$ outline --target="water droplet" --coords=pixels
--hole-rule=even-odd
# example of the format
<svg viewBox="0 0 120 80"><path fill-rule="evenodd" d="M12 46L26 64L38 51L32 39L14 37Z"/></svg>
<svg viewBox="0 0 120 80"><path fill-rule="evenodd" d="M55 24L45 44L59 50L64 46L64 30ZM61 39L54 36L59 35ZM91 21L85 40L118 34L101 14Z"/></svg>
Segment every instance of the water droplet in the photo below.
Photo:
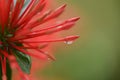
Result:
<svg viewBox="0 0 120 80"><path fill-rule="evenodd" d="M64 43L68 44L72 44L74 42L72 41L65 41Z"/></svg>
<svg viewBox="0 0 120 80"><path fill-rule="evenodd" d="M51 60L48 55L48 52L45 52L43 53L47 56L47 60L50 61Z"/></svg>
<svg viewBox="0 0 120 80"><path fill-rule="evenodd" d="M49 63L51 60L52 59L48 57L47 59Z"/></svg>
<svg viewBox="0 0 120 80"><path fill-rule="evenodd" d="M64 26L59 26L57 27L58 29L63 27Z"/></svg>

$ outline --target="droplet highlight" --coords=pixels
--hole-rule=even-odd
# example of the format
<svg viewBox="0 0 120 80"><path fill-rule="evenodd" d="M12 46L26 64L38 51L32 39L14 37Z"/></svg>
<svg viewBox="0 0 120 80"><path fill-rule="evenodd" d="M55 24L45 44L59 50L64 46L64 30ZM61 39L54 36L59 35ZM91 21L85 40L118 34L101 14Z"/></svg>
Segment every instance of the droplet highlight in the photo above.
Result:
<svg viewBox="0 0 120 80"><path fill-rule="evenodd" d="M64 43L69 45L73 43L73 41L64 41Z"/></svg>

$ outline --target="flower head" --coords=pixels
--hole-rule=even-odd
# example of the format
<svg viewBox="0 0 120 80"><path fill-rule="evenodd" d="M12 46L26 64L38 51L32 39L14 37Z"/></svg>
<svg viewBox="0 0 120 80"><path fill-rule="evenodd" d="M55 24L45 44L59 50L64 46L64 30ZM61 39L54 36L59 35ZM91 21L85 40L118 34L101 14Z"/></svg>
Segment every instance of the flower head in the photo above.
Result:
<svg viewBox="0 0 120 80"><path fill-rule="evenodd" d="M55 58L51 55L46 53L42 50L45 48L50 44L48 43L57 42L65 42L69 44L70 43L79 37L80 36L68 36L64 38L55 39L53 38L49 38L50 34L51 35L58 32L70 29L75 23L78 19L79 21L79 17L72 18L64 21L60 23L55 23L57 22L51 23L52 24L45 26L41 26L44 24L56 18L63 13L66 6L67 5L62 5L62 6L54 10L46 11L43 9L47 6L46 5L47 0L30 0L30 1L26 8L23 11L25 0L16 0L16 2L13 0L0 0L0 71L0 78L2 75L2 79L5 80L11 75L11 68L16 68L19 72L20 75L23 80L27 80L29 79L27 75L25 75L30 73L31 63L31 56L36 58L41 59L43 55L50 59L55 60ZM29 50L34 50L38 52L40 53L34 53ZM48 37L47 39L43 38L44 37ZM36 38L39 37L39 40ZM36 45L33 44L38 44Z"/></svg>

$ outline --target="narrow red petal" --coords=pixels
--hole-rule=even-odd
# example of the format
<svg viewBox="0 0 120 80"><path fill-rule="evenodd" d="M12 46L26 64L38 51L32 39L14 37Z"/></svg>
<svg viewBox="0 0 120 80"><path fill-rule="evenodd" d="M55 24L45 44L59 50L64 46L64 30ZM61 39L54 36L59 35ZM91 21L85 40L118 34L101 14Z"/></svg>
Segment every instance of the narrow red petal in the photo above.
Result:
<svg viewBox="0 0 120 80"><path fill-rule="evenodd" d="M14 24L13 23L17 20L19 16L21 11L24 4L24 1L26 0L17 0L16 5L13 12L12 13L12 18L11 22L13 27L14 27Z"/></svg>
<svg viewBox="0 0 120 80"><path fill-rule="evenodd" d="M42 1L38 1L38 3L30 13L25 17L21 20L21 23L20 21L18 25L21 25L25 23L26 24L31 20L33 16L35 16L38 12L42 11L45 6L46 2Z"/></svg>
<svg viewBox="0 0 120 80"><path fill-rule="evenodd" d="M75 39L79 38L79 36L69 36L64 38L58 39L46 40L41 41L43 40L39 41L21 41L19 42L26 43L39 43L52 42L57 42L66 41L67 42L77 40Z"/></svg>
<svg viewBox="0 0 120 80"><path fill-rule="evenodd" d="M68 23L67 23L61 26L55 27L57 26L50 28L42 30L44 31L36 32L34 34L34 32L30 34L26 35L20 35L24 37L18 37L18 36L10 39L11 41L22 40L36 37L41 36L47 35L57 32L70 29L75 23L76 22L70 22Z"/></svg>
<svg viewBox="0 0 120 80"><path fill-rule="evenodd" d="M66 6L66 4L62 5L62 6L58 8L49 15L44 21L48 21L49 20L57 17L64 12L64 10Z"/></svg>

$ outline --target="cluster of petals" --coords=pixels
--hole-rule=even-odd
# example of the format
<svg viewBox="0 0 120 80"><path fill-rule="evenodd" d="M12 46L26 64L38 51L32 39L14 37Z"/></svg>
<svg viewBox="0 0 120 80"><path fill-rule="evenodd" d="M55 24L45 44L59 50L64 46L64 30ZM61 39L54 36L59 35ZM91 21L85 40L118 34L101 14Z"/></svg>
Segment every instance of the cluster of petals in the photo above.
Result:
<svg viewBox="0 0 120 80"><path fill-rule="evenodd" d="M80 17L76 17L72 18L62 21L59 23L55 22L50 25L42 26L41 25L46 23L56 18L61 15L64 11L66 6L66 4L61 6L58 8L54 10L43 11L46 6L47 0L30 0L29 4L27 6L23 11L23 9L25 2L25 0L16 0L16 2L13 0L0 0L0 60L2 67L3 80L6 80L6 60L8 60L11 66L12 67L16 68L19 72L20 75L23 80L29 80L29 78L21 69L18 64L16 60L16 57L12 54L14 54L11 49L15 49L23 53L36 58L41 59L41 55L44 55L53 60L55 60L55 57L54 59L53 55L46 54L42 49L46 48L49 44L49 43L58 42L67 42L76 40L79 36L75 35L57 39L52 38L48 39L42 39L42 37L51 35L56 33L62 31L68 30L74 26L77 20L78 22L79 18ZM29 51L30 50L34 50L38 52L39 52L39 54L34 53L34 54ZM37 37L41 37L41 39L37 40L31 40ZM22 44L22 46L19 46L15 44ZM38 43L39 43L39 45L31 45ZM3 47L5 48L1 48L1 46ZM36 28L39 27L41 28Z"/></svg>

